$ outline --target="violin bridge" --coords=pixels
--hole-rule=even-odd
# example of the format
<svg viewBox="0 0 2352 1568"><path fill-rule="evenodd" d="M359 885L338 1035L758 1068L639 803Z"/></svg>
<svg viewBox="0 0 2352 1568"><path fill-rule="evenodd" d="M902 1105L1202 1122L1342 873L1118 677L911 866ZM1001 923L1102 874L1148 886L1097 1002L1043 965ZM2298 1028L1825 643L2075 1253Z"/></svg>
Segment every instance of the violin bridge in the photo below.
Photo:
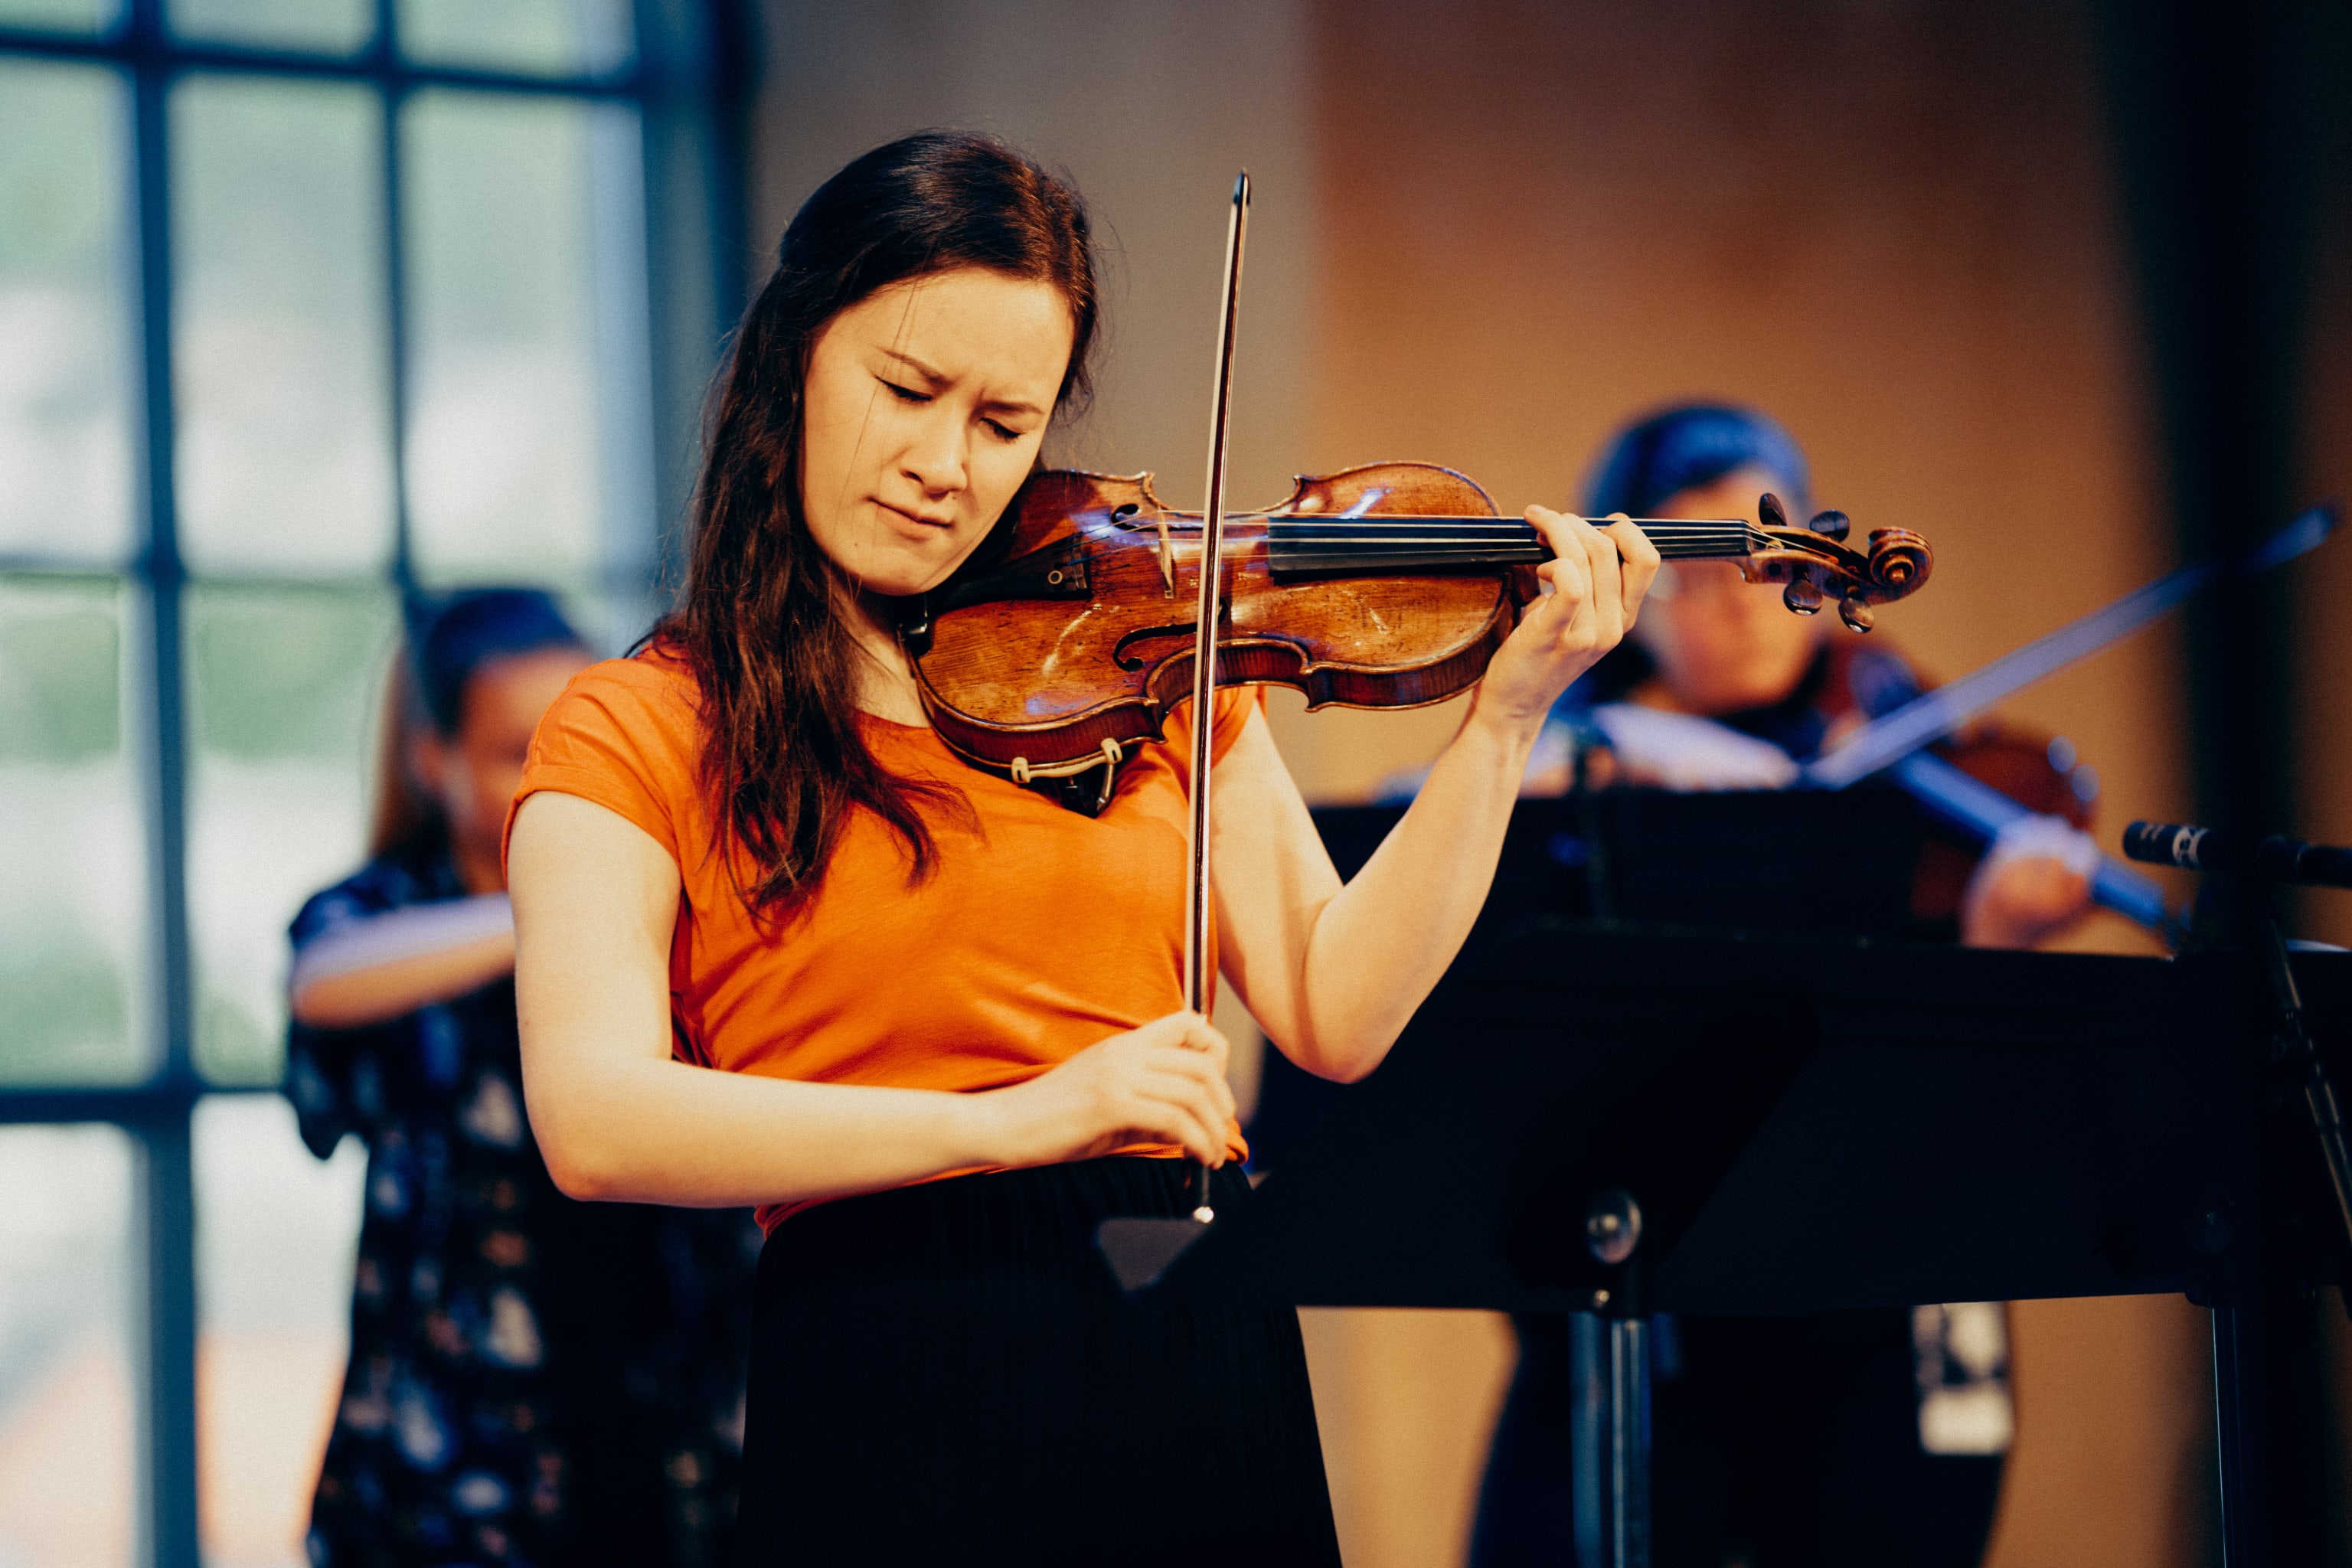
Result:
<svg viewBox="0 0 2352 1568"><path fill-rule="evenodd" d="M1163 596L1171 599L1174 597L1176 580L1175 565L1171 538L1165 513L1161 511L1156 519L1158 537L1158 563L1162 573L1164 584Z"/></svg>

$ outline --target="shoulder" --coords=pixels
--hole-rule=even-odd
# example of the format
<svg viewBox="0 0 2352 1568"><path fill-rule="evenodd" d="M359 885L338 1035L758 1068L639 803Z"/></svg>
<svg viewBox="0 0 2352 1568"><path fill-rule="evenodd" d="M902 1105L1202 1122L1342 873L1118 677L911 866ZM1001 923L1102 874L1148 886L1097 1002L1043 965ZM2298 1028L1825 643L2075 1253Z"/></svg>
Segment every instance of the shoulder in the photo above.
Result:
<svg viewBox="0 0 2352 1568"><path fill-rule="evenodd" d="M560 712L567 707L585 706L639 715L649 721L692 725L699 716L699 688L691 668L682 655L667 646L656 644L625 658L604 660L588 666L571 679L551 713Z"/></svg>
<svg viewBox="0 0 2352 1568"><path fill-rule="evenodd" d="M606 660L590 666L574 677L541 721L532 746L531 765L556 765L616 752L646 760L690 758L698 749L700 718L699 688L684 659L666 651L649 649L628 658Z"/></svg>
<svg viewBox="0 0 2352 1568"><path fill-rule="evenodd" d="M677 856L699 793L700 705L698 685L688 665L673 649L658 644L631 658L597 662L575 676L539 723L508 823L525 798L543 790L582 797L621 814Z"/></svg>

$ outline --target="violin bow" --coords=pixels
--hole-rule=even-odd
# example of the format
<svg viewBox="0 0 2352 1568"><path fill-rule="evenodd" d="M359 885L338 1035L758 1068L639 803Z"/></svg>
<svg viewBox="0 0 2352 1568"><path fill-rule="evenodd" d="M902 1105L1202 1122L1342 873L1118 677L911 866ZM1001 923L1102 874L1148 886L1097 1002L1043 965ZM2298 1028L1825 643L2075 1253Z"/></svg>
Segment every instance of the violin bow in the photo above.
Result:
<svg viewBox="0 0 2352 1568"><path fill-rule="evenodd" d="M1930 690L1871 721L1801 769L1800 784L1809 787L1840 790L1890 767L2023 688L2131 634L2197 594L2225 568L2253 575L2305 553L2327 539L2338 524L2337 508L2329 501L2303 511L2255 550L2233 562L2210 560L2184 567L2003 656L1962 679Z"/></svg>
<svg viewBox="0 0 2352 1568"><path fill-rule="evenodd" d="M1211 772L1218 620L1222 610L1222 550L1233 350L1250 188L1246 170L1238 174L1232 196L1215 368L1193 656L1190 744L1191 778L1183 983L1188 1008L1206 1017L1215 980L1207 960L1213 910L1209 870ZM1183 1165L1192 1210L1185 1218L1111 1217L1097 1227L1097 1244L1124 1290L1149 1286L1208 1231L1214 1219L1209 1166L1186 1156Z"/></svg>
<svg viewBox="0 0 2352 1568"><path fill-rule="evenodd" d="M1245 169L1236 176L1230 211L1213 391L1212 416L1199 574L1192 690L1190 819L1184 954L1184 984L1187 1007L1206 1018L1212 1006L1214 980L1207 961L1213 910L1210 884L1211 780L1218 622L1222 612L1222 555L1234 346L1251 184ZM1204 1225L1213 1220L1208 1167L1188 1159L1185 1167L1193 1201L1192 1218Z"/></svg>

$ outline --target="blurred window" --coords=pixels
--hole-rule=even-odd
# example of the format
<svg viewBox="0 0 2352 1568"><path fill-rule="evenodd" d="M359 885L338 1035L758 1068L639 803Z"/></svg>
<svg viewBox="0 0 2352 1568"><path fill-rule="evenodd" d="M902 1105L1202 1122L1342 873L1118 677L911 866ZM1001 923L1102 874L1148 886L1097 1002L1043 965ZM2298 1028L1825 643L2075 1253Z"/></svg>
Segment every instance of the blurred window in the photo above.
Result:
<svg viewBox="0 0 2352 1568"><path fill-rule="evenodd" d="M288 924L302 900L362 861L384 683L406 594L490 582L544 585L615 650L648 624L661 511L678 509L697 397L738 294L714 173L726 167L717 43L735 31L730 0L0 0L0 1564L124 1563L150 1539L157 1563L293 1568L344 1352L362 1150L314 1159L280 1100Z"/></svg>
<svg viewBox="0 0 2352 1568"><path fill-rule="evenodd" d="M382 174L382 107L364 85L205 73L181 79L170 102L173 220L173 360L180 552L193 571L208 574L383 574L392 563L395 536Z"/></svg>
<svg viewBox="0 0 2352 1568"><path fill-rule="evenodd" d="M0 356L0 556L114 565L131 551L133 469L128 83L121 72L104 65L0 56L0 342L9 346Z"/></svg>
<svg viewBox="0 0 2352 1568"><path fill-rule="evenodd" d="M195 1062L205 1079L219 1084L274 1086L282 1073L289 921L307 896L348 876L363 859L367 774L385 668L398 640L397 603L388 585L206 582L191 586L185 604L190 757L187 802L190 923L195 959Z"/></svg>
<svg viewBox="0 0 2352 1568"><path fill-rule="evenodd" d="M413 555L419 576L432 584L531 576L579 593L596 584L609 541L642 532L651 501L646 427L641 170L635 118L617 107L529 96L422 92L404 108L403 125L412 413L407 457Z"/></svg>
<svg viewBox="0 0 2352 1568"><path fill-rule="evenodd" d="M536 74L603 76L628 67L635 54L628 0L501 0L493 5L478 0L398 0L402 50L415 60Z"/></svg>
<svg viewBox="0 0 2352 1568"><path fill-rule="evenodd" d="M0 1128L0 1562L29 1568L129 1568L135 1544L133 1419L134 1145L122 1130L103 1124Z"/></svg>
<svg viewBox="0 0 2352 1568"><path fill-rule="evenodd" d="M369 44L374 35L375 11L374 0L169 0L167 11L170 26L176 36L186 40L346 56Z"/></svg>
<svg viewBox="0 0 2352 1568"><path fill-rule="evenodd" d="M356 1139L347 1139L330 1162L317 1161L299 1141L291 1105L278 1096L214 1095L196 1106L193 1132L198 1284L201 1490L206 1557L221 1565L301 1563L309 1513L348 1354L352 1282L365 1170L365 1153Z"/></svg>
<svg viewBox="0 0 2352 1568"><path fill-rule="evenodd" d="M89 35L103 34L114 27L120 20L121 6L119 0L0 0L0 26L36 31Z"/></svg>
<svg viewBox="0 0 2352 1568"><path fill-rule="evenodd" d="M151 973L147 823L124 732L128 590L117 578L56 574L0 575L0 1082L134 1081L152 1064L154 1033L144 1015Z"/></svg>

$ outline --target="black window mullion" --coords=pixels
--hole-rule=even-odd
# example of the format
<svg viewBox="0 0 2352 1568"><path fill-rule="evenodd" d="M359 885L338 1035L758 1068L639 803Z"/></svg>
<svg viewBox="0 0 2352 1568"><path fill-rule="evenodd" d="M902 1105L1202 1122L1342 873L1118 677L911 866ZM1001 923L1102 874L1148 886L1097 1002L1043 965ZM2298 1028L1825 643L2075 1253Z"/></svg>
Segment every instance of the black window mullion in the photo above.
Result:
<svg viewBox="0 0 2352 1568"><path fill-rule="evenodd" d="M162 1047L154 1079L165 1090L192 1086L193 968L186 898L186 746L182 623L184 574L176 533L168 110L172 71L158 49L164 31L161 0L132 0L127 40L131 49L138 314L141 331L146 542L139 558L146 606L143 731L151 858L152 1015ZM190 1096L179 1112L140 1123L140 1225L143 1269L140 1443L146 1560L155 1568L199 1568L195 1363L197 1332Z"/></svg>
<svg viewBox="0 0 2352 1568"><path fill-rule="evenodd" d="M403 113L411 89L389 78L379 85L383 125L381 160L383 237L388 348L394 536L392 572L394 587L404 598L415 586L406 460L410 408L410 337L407 321L404 174L401 133ZM377 0L378 24L377 47L388 58L396 58L396 23L393 0Z"/></svg>

